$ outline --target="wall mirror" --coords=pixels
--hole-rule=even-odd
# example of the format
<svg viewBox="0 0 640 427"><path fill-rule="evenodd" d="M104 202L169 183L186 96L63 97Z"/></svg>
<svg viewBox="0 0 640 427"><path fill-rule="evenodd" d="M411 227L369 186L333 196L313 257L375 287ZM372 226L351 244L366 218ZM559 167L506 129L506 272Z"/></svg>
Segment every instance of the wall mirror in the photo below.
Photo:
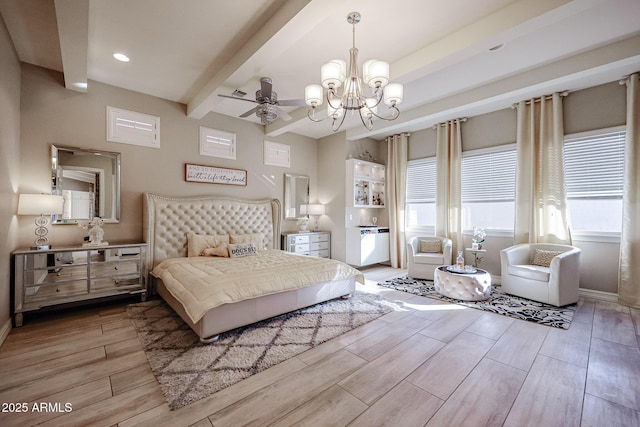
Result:
<svg viewBox="0 0 640 427"><path fill-rule="evenodd" d="M97 216L102 218L106 223L118 223L120 219L120 167L121 157L120 153L51 145L52 194L62 195L64 199L64 213L52 216L52 224L75 224L81 221L87 221Z"/></svg>
<svg viewBox="0 0 640 427"><path fill-rule="evenodd" d="M307 176L290 174L285 174L284 185L284 219L289 220L296 219L304 216L301 212L301 206L306 206L309 202L309 177Z"/></svg>

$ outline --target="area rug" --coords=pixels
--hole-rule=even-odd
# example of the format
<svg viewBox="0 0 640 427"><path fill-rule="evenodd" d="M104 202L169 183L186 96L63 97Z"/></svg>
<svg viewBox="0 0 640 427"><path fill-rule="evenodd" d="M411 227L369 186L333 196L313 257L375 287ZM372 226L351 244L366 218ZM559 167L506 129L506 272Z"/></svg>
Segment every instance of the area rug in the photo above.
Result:
<svg viewBox="0 0 640 427"><path fill-rule="evenodd" d="M381 316L391 311L392 307L379 296L357 292L350 298L333 300L289 313L221 334L219 340L210 344L201 344L198 337L163 300L154 300L128 305L127 312L143 345L147 358L171 409L177 409L201 399L242 380Z"/></svg>
<svg viewBox="0 0 640 427"><path fill-rule="evenodd" d="M474 308L492 312L553 327L566 329L570 327L576 308L575 304L562 307L557 307L506 294L502 290L499 285L493 285L490 297L484 301L463 301L444 296L436 292L433 281L416 279L405 277L399 277L387 281L378 285L401 291Z"/></svg>

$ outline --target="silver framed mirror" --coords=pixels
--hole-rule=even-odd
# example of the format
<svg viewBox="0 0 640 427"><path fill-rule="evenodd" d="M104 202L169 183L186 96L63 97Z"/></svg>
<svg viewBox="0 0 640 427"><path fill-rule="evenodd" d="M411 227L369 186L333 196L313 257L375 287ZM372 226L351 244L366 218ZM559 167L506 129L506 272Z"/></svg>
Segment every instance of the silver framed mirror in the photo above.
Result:
<svg viewBox="0 0 640 427"><path fill-rule="evenodd" d="M290 174L285 174L284 185L284 208L283 212L285 220L294 220L304 216L302 206L307 206L309 202L309 176Z"/></svg>
<svg viewBox="0 0 640 427"><path fill-rule="evenodd" d="M102 218L105 223L118 223L120 219L120 175L121 153L55 145L51 145L51 156L52 194L61 195L64 199L63 213L52 217L52 224L75 224L98 217Z"/></svg>

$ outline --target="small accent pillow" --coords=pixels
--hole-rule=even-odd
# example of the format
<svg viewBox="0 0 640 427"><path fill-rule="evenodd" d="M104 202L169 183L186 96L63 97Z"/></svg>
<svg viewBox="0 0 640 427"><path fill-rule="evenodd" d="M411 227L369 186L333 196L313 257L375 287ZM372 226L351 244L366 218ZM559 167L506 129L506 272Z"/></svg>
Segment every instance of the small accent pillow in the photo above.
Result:
<svg viewBox="0 0 640 427"><path fill-rule="evenodd" d="M248 234L244 234L236 235L231 234L229 237L229 243L236 244L242 244L251 243L255 246L258 251L264 249L263 236L261 233L252 233Z"/></svg>
<svg viewBox="0 0 640 427"><path fill-rule="evenodd" d="M229 244L229 254L231 258L234 258L248 256L257 255L258 250L256 246L252 243L248 243L244 244Z"/></svg>
<svg viewBox="0 0 640 427"><path fill-rule="evenodd" d="M549 267L552 259L556 256L563 253L563 251L552 251L539 249L535 249L534 257L532 264L539 266Z"/></svg>
<svg viewBox="0 0 640 427"><path fill-rule="evenodd" d="M229 235L205 235L191 234L191 233L187 235L187 256L192 257L203 256L203 250L210 248L217 248L224 245L226 251L226 246L229 242ZM221 253L222 249L220 249Z"/></svg>
<svg viewBox="0 0 640 427"><path fill-rule="evenodd" d="M439 239L420 239L419 242L418 253L442 253L442 241Z"/></svg>
<svg viewBox="0 0 640 427"><path fill-rule="evenodd" d="M228 244L226 243L221 243L219 246L206 248L202 251L201 256L227 257L229 257L229 253Z"/></svg>

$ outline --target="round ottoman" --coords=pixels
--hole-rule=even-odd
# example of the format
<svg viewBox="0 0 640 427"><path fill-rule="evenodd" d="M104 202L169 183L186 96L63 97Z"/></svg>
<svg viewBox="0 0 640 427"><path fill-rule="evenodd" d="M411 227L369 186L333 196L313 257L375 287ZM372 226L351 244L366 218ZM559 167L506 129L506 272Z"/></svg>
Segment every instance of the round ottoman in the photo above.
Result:
<svg viewBox="0 0 640 427"><path fill-rule="evenodd" d="M479 269L473 273L460 272L460 273L448 271L446 266L440 266L434 272L434 285L437 292L445 296L456 299L467 301L476 301L485 300L489 298L491 290L491 275L486 271Z"/></svg>

